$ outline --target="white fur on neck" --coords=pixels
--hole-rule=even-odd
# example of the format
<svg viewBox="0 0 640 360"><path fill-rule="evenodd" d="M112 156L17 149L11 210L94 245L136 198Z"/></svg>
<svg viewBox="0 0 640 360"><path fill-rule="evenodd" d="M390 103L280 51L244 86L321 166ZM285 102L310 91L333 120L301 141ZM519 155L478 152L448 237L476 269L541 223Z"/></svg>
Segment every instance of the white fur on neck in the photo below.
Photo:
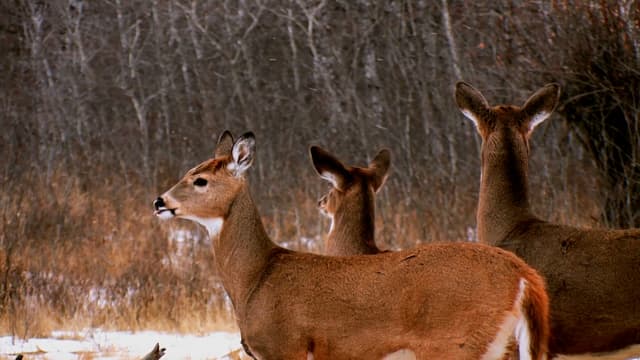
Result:
<svg viewBox="0 0 640 360"><path fill-rule="evenodd" d="M220 232L222 228L224 221L221 217L209 218L202 218L194 216L185 216L184 218L198 223L206 228L211 238L216 237Z"/></svg>

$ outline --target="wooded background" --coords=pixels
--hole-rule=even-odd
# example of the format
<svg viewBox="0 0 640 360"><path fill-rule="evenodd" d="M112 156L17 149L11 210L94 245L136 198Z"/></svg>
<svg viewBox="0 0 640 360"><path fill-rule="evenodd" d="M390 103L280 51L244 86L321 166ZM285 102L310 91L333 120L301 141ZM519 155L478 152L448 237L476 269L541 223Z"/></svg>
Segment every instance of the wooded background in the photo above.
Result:
<svg viewBox="0 0 640 360"><path fill-rule="evenodd" d="M271 236L293 249L319 251L329 223L316 211L316 199L328 189L312 168L307 150L312 143L325 147L349 164L365 165L382 146L393 151L392 174L378 197L377 240L385 248L406 248L434 240L473 240L479 175L479 138L473 125L460 114L452 98L455 81L466 80L482 91L490 102L521 104L544 83L557 82L562 86L561 104L554 116L537 129L532 139L531 194L535 212L544 219L583 226L640 227L640 3L634 0L586 1L445 0L423 1L381 0L91 0L1 0L0 5L0 327L18 336L36 336L62 326L88 326L200 330L229 324L228 305L212 267L210 244L199 227L180 221L163 224L153 217L152 200L177 181L188 169L211 156L218 135L227 128L237 136L249 129L257 135L257 160L249 175L255 199Z"/></svg>

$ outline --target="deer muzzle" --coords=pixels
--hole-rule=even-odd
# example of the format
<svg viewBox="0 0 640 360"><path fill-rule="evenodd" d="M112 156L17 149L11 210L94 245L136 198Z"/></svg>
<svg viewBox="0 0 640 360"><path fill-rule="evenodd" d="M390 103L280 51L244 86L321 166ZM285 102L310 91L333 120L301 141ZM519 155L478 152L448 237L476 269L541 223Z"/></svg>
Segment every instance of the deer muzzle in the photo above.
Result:
<svg viewBox="0 0 640 360"><path fill-rule="evenodd" d="M155 210L155 212L154 212L156 216L162 219L168 219L176 216L175 211L175 209L170 209L166 207L166 204L162 197L158 197L153 203Z"/></svg>

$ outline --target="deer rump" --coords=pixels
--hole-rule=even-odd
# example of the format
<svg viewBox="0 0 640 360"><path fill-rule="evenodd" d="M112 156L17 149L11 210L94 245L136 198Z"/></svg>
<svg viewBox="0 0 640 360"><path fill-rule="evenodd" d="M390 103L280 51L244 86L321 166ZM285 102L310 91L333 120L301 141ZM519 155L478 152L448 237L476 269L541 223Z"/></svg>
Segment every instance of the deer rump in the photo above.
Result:
<svg viewBox="0 0 640 360"><path fill-rule="evenodd" d="M618 350L630 345L640 343L640 272L640 231L636 229L620 230L581 229L568 226L553 224L536 219L518 224L509 236L496 244L501 248L512 251L545 276L547 289L552 298L551 309L551 330L553 347L570 353L603 352Z"/></svg>

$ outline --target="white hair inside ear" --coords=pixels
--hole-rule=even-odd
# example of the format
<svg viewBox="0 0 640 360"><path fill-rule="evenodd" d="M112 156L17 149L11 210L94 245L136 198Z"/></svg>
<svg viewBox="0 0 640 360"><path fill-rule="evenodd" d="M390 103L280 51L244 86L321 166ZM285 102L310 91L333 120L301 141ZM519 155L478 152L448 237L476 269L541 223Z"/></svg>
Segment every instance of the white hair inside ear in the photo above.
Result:
<svg viewBox="0 0 640 360"><path fill-rule="evenodd" d="M338 177L332 172L328 171L324 171L320 173L320 177L325 180L331 183L334 188L339 188Z"/></svg>
<svg viewBox="0 0 640 360"><path fill-rule="evenodd" d="M466 117L473 122L477 129L479 123L478 119L474 113L467 109L461 109L462 114Z"/></svg>
<svg viewBox="0 0 640 360"><path fill-rule="evenodd" d="M234 144L232 150L232 156L233 162L228 165L228 169L236 176L242 176L247 169L251 167L254 157L255 143L255 139L252 133L248 133L241 136Z"/></svg>
<svg viewBox="0 0 640 360"><path fill-rule="evenodd" d="M529 133L531 133L535 128L536 127L547 119L551 114L551 113L546 111L542 111L533 115L529 123L528 128Z"/></svg>

